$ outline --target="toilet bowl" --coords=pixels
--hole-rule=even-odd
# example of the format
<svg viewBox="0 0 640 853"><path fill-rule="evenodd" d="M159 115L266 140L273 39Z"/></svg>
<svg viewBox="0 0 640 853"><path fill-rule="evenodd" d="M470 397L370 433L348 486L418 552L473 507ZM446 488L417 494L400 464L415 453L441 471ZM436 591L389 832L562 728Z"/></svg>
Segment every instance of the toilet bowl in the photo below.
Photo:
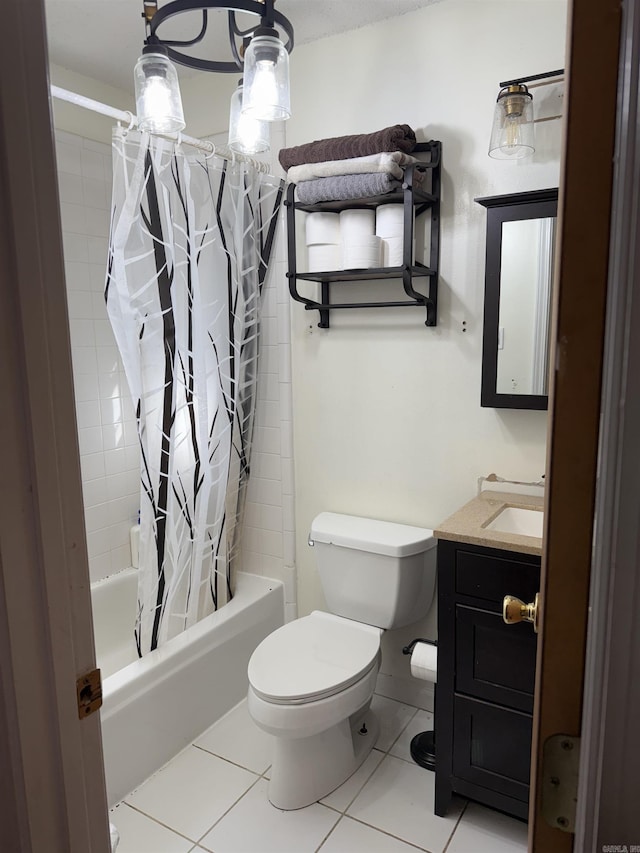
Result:
<svg viewBox="0 0 640 853"><path fill-rule="evenodd" d="M280 809L297 809L315 802L337 787L361 765L375 744L380 729L370 706L380 664L380 629L316 610L310 615L283 626L261 643L249 662L248 711L260 728L274 736L274 749L269 788L269 800Z"/></svg>
<svg viewBox="0 0 640 853"><path fill-rule="evenodd" d="M401 627L426 614L432 600L435 581L435 544L431 530L324 512L314 520L309 542L315 546L322 584L332 613L317 611L282 626L258 645L248 664L248 711L256 724L273 737L273 754L268 797L274 806L287 810L302 808L325 797L358 769L376 743L380 727L370 707L381 660L380 639L385 628Z"/></svg>

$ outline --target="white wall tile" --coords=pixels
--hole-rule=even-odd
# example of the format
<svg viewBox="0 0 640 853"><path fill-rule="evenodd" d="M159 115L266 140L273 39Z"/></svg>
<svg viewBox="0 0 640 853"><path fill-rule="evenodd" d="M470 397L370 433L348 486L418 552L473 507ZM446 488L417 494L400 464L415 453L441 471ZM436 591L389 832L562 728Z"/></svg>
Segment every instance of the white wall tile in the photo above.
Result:
<svg viewBox="0 0 640 853"><path fill-rule="evenodd" d="M85 428L95 426L101 425L100 412L100 405L98 400L76 402L76 416L78 428Z"/></svg>
<svg viewBox="0 0 640 853"><path fill-rule="evenodd" d="M84 319L70 319L69 323L71 343L72 347L77 346L88 346L93 347L95 344L95 338L92 320Z"/></svg>
<svg viewBox="0 0 640 853"><path fill-rule="evenodd" d="M100 453L103 449L102 436L102 430L100 426L95 426L91 427L78 429L79 445L79 450L81 455Z"/></svg>
<svg viewBox="0 0 640 853"><path fill-rule="evenodd" d="M83 193L83 184L81 175L65 172L59 172L58 177L58 184L60 199L61 202L67 204L83 204L84 200Z"/></svg>
<svg viewBox="0 0 640 853"><path fill-rule="evenodd" d="M86 236L81 234L71 233L63 229L63 250L65 263L72 262L89 262L89 253L87 240Z"/></svg>
<svg viewBox="0 0 640 853"><path fill-rule="evenodd" d="M90 292L77 290L78 291L69 291L67 295L68 310L70 319L93 319L92 295Z"/></svg>
<svg viewBox="0 0 640 853"><path fill-rule="evenodd" d="M102 504L107 501L107 479L103 476L90 480L86 480L83 476L83 481L82 485L84 504L86 508L91 508Z"/></svg>
<svg viewBox="0 0 640 853"><path fill-rule="evenodd" d="M80 159L80 146L75 146L66 142L59 141L56 145L56 151L58 171L79 175L83 172Z"/></svg>
<svg viewBox="0 0 640 853"><path fill-rule="evenodd" d="M82 291L90 291L91 287L90 276L90 264L83 262L76 262L70 261L65 263L65 277L67 289L69 291L81 290Z"/></svg>
<svg viewBox="0 0 640 853"><path fill-rule="evenodd" d="M111 564L110 553L106 551L106 553L89 558L90 581L94 582L108 576L111 572Z"/></svg>
<svg viewBox="0 0 640 853"><path fill-rule="evenodd" d="M109 146L87 141L73 135L56 133L58 152L60 193L67 292L76 395L76 406L87 533L89 540L91 579L96 580L131 564L128 529L137 516L139 504L139 453L131 403L125 397L128 393L104 301L104 289L108 244L111 191L111 152ZM127 434L130 446L125 449Z"/></svg>

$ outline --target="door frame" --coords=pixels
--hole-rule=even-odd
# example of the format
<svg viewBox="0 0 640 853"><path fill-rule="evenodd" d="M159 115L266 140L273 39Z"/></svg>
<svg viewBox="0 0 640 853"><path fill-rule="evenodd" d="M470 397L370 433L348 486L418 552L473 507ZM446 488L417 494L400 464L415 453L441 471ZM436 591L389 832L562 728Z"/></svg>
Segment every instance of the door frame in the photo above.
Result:
<svg viewBox="0 0 640 853"><path fill-rule="evenodd" d="M566 74L567 84L558 212L558 245L554 293L545 513L545 527L541 579L541 609L533 725L531 785L529 820L529 849L535 853L571 853L574 835L559 828L566 815L560 813L557 826L547 823L543 815L543 789L546 776L543 761L544 746L553 735L581 735L586 644L601 407L601 386L609 263L621 20L620 0L575 0L569 5Z"/></svg>
<svg viewBox="0 0 640 853"><path fill-rule="evenodd" d="M20 853L29 851L109 853L110 847L99 713L80 720L75 679L96 667L68 325L68 320L48 74L48 57L42 0L7 0L2 9L6 37L0 56L0 369L3 415L0 419L0 710L0 832L3 848Z"/></svg>
<svg viewBox="0 0 640 853"><path fill-rule="evenodd" d="M640 757L640 730L628 709L640 709L640 681L630 675L640 672L640 621L637 616L640 603L640 461L637 438L640 433L640 338L636 332L640 324L640 201L637 190L640 185L640 112L638 102L640 83L640 4L623 5L610 267L605 346L599 481L596 496L596 514L586 664L576 850L599 851L606 846L640 843L637 809L637 770Z"/></svg>

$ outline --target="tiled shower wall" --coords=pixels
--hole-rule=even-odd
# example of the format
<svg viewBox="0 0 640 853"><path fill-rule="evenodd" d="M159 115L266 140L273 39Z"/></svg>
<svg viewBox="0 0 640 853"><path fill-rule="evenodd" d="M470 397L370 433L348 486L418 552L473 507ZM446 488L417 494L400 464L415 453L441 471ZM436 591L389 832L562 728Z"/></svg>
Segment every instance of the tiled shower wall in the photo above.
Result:
<svg viewBox="0 0 640 853"><path fill-rule="evenodd" d="M122 366L106 311L103 295L107 253L111 188L111 146L56 130L56 145L73 365L86 526L91 579L97 580L131 565L129 530L136 521L139 503L139 456L134 415ZM280 220L272 265L265 287L252 470L242 535L242 569L284 581L288 619L296 616L291 385L289 307L286 285L284 220Z"/></svg>
<svg viewBox="0 0 640 853"><path fill-rule="evenodd" d="M111 195L111 146L56 130L56 146L66 279L84 505L91 581L97 580L131 565L129 532L137 517L139 502L139 455L134 415L121 362L105 308L104 293Z"/></svg>

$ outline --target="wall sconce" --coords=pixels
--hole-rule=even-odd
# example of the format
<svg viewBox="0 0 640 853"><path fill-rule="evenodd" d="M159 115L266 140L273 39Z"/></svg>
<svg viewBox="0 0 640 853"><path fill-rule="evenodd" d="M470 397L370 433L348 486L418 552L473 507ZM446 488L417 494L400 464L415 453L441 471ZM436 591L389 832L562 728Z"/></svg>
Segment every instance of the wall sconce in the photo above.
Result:
<svg viewBox="0 0 640 853"><path fill-rule="evenodd" d="M564 69L499 83L500 89L496 103L488 154L494 159L509 160L519 159L533 154L535 150L535 140L534 125L536 121L544 121L560 117L560 115L534 119L533 96L525 84L540 81L556 82L554 78L563 77ZM537 83L538 87L547 83Z"/></svg>

